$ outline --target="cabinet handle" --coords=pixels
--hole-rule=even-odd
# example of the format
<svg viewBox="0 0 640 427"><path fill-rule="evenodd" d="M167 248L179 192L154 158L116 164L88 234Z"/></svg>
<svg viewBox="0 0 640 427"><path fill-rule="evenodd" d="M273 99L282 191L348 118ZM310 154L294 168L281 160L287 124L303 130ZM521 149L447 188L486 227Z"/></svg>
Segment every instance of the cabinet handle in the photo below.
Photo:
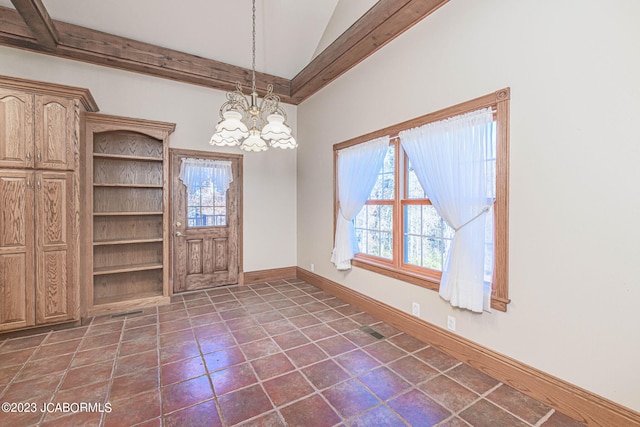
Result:
<svg viewBox="0 0 640 427"><path fill-rule="evenodd" d="M38 150L37 155L37 162L40 162L41 160L41 154L40 150Z"/></svg>
<svg viewBox="0 0 640 427"><path fill-rule="evenodd" d="M31 161L31 155L30 151L28 151L26 157L27 162L30 163Z"/></svg>
<svg viewBox="0 0 640 427"><path fill-rule="evenodd" d="M39 191L41 188L41 183L40 179L38 179L37 183L37 187Z"/></svg>
<svg viewBox="0 0 640 427"><path fill-rule="evenodd" d="M32 188L31 182L29 177L28 179L27 177L27 188L30 188L28 189Z"/></svg>

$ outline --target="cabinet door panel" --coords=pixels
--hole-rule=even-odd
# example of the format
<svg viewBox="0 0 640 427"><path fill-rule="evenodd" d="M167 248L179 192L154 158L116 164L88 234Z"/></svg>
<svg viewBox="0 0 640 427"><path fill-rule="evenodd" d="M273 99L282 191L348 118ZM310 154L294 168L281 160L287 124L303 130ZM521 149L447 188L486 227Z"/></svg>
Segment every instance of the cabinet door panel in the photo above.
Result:
<svg viewBox="0 0 640 427"><path fill-rule="evenodd" d="M76 261L72 243L74 230L73 223L73 174L69 172L36 172L36 269L38 277L36 283L36 319L38 323L45 323L61 321L73 318L74 314L74 294L70 290L75 288L73 272Z"/></svg>
<svg viewBox="0 0 640 427"><path fill-rule="evenodd" d="M76 115L74 102L64 98L48 96L36 96L35 123L36 167L42 169L75 170L75 162L73 154L74 140L77 136L74 130L76 127L74 123Z"/></svg>
<svg viewBox="0 0 640 427"><path fill-rule="evenodd" d="M34 141L33 126L33 104L34 100L33 95L14 93L6 89L0 88L0 167L12 167L23 168L32 167L33 163L34 149L33 145Z"/></svg>
<svg viewBox="0 0 640 427"><path fill-rule="evenodd" d="M0 230L0 331L30 326L34 325L34 265L33 252L34 248L33 209L33 193L32 186L34 181L32 172L5 170L0 170Z"/></svg>

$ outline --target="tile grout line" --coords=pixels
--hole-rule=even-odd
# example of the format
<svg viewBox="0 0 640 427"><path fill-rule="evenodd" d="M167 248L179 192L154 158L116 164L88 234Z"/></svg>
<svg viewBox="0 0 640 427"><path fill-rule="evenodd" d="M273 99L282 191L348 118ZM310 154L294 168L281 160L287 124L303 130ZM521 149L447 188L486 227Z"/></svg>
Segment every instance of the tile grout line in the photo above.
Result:
<svg viewBox="0 0 640 427"><path fill-rule="evenodd" d="M54 330L50 330L46 335L42 341L36 346L27 360L23 362L21 367L19 371L15 374L11 381L7 384L5 389L1 395L0 394L0 399L3 399L6 393L9 389L10 385L17 383L16 380L36 354L43 345L43 344L49 337ZM38 425L42 423L46 414L42 412L40 419L32 425ZM7 342L11 340L11 339L4 341ZM58 385L59 387L60 383L59 381ZM28 379L24 381L28 381ZM54 393L55 396L55 390Z"/></svg>
<svg viewBox="0 0 640 427"><path fill-rule="evenodd" d="M105 397L105 402L110 402L111 391L117 367L117 362L122 344L122 339L124 335L124 331L125 321L123 320L120 337L113 360L112 365L111 372L108 383L107 390ZM103 412L100 417L99 425L102 427L105 425L107 416ZM87 331L87 333L92 325L95 318L92 321L90 326Z"/></svg>
<svg viewBox="0 0 640 427"><path fill-rule="evenodd" d="M294 363L291 364L296 367L295 371L299 371L303 376L304 374L301 370L305 367L312 366L327 360L331 360L339 356L353 352L361 348L366 351L366 347L375 343L363 345L356 343L349 339L345 334L354 330L352 330L341 332L327 325L328 321L323 321L315 316L314 313L327 310L319 310L316 312L310 312L305 309L308 312L306 313L295 316L287 317L284 318L291 323L289 319L305 315L310 314L321 323L308 325L301 328L296 325L292 323L295 328L294 331L298 332L303 333L305 337L310 339L311 343L315 343L323 341L338 336L345 338L349 342L354 344L357 347L344 353L339 353L334 356L329 355L323 347L318 347L327 355L329 359L324 359L320 361L301 367L297 367L298 366ZM349 378L339 382L327 388L328 389L331 387L353 379L355 379L359 384L364 386L359 380L358 377L379 368L383 366L391 370L395 374L399 375L400 378L407 380L402 374L394 370L389 364L408 356L416 357L415 353L429 347L429 344L422 347L413 351L410 351L398 346L392 342L388 343L396 348L397 348L405 353L405 355L399 358L388 361L390 362L385 363L374 357L374 359L378 360L382 364L375 368L361 373L357 376L348 371ZM318 340L314 340L307 336L302 329L314 326L320 324L324 324L329 327L337 333L331 337L327 337ZM438 372L438 375L433 376L428 379L417 384L414 384L412 388L389 398L384 401L380 401L380 400L375 393L371 393L379 400L380 404L388 407L385 402L404 394L411 390L416 390L422 393L425 393L417 387L421 384L429 381L444 372L434 367L427 362L419 358L416 360L420 360L421 363L424 363L428 366L434 368L434 370ZM290 358L286 351L302 347L309 344L309 342L303 344L286 349L282 349L282 351L289 361L293 362ZM231 331L235 342L240 350L241 350L247 361L250 365L250 360L247 359L246 354L242 349L233 332L239 331L244 328L239 328L235 331ZM361 314L365 312L356 313L349 315L342 313L335 311L341 314L345 318L350 318ZM268 379L269 380L281 377L291 373L291 371L285 373L277 375L273 377ZM311 383L312 387L316 390L317 393L324 397L321 391ZM313 302L322 302L307 292L305 293L316 301ZM303 397L295 401L289 402L282 407L285 407L296 402L297 401L303 399ZM298 307L304 308L304 303L302 304L296 303ZM296 298L300 299L302 296L297 297L289 297L289 299L293 300ZM282 335L293 331L287 331L274 336ZM458 366L461 362L449 368L449 369L453 369L453 367ZM245 307L242 301L238 300L244 308ZM456 412L452 410L452 415L455 416ZM366 412L373 408L369 408L362 412ZM268 333L263 327L261 329ZM401 333L399 333L393 336L401 335ZM362 324L356 321L355 321L356 324ZM283 310L282 309L276 309L276 311ZM329 307L329 309L334 309L333 307ZM305 378L310 382L306 376L305 374ZM260 381L261 385L263 382L261 379ZM263 299L264 302L269 302L267 301ZM255 372L252 365L252 370ZM369 389L365 386L365 388L370 391ZM260 295L256 293L257 296L261 296ZM311 301L307 304L313 303ZM227 320L233 320L232 318ZM409 383L413 383L410 380ZM381 322L375 322L378 323L383 323ZM380 406L379 404L375 407ZM306 397L310 395L306 395ZM258 325L262 326L261 324ZM270 337L273 338L273 336Z"/></svg>
<svg viewBox="0 0 640 427"><path fill-rule="evenodd" d="M72 358L71 358L67 367L65 370L63 375L53 393L50 399L54 400L59 392L61 387L65 380L68 374L71 369L71 365L77 354L80 350L79 350L83 340L89 328L87 326L87 330L80 339L80 342L77 347L73 354ZM45 412L37 425L39 425L45 422L46 414ZM43 342L44 343L49 338L49 334ZM64 418L62 417L56 417L55 419ZM50 334L54 333L51 330Z"/></svg>
<svg viewBox="0 0 640 427"><path fill-rule="evenodd" d="M450 414L435 425L443 425L453 422L472 425L459 415L480 403L492 406L503 415L507 414L527 426L540 427L550 419L556 411L551 408L535 422L529 422L509 410L503 403L533 420L532 414L542 413L539 406L530 405L531 412L523 412L511 403L514 396L505 388L490 399L490 395L507 384L498 382L480 394L470 387L481 390L488 383L475 375L476 369L460 361L443 359L437 352L420 353L430 348L440 351L427 343L415 344L412 336L327 293L320 289L297 279L287 279L248 285L235 285L175 295L175 307L162 311L155 306L153 313L141 316L154 316L154 329L129 336L128 331L149 326L145 322L129 323L134 317L123 316L119 330L119 337L108 378L104 402L112 397L113 387L125 347L124 337L139 339L155 329L155 358L157 365L157 388L136 393L133 397L149 392L158 392L159 416L135 423L139 425L154 421L165 424L165 417L213 401L223 426L230 427L231 423L225 417L219 399L256 386L269 402L270 408L232 425L248 427L263 419L287 424L283 410L309 399L327 406L338 418L336 426L351 426L366 419L366 414L382 410L408 426L412 416L399 406L407 419L388 404L410 393L419 393L446 410ZM175 378L171 384L163 385L163 366L188 360L197 356L204 372L194 378L206 376L213 397L164 413L164 387L192 380L194 370ZM456 411L445 404L444 391L425 385L440 377L450 381L472 394L470 402ZM267 391L267 383L293 374L304 380L307 394L289 401L288 383L280 380L283 395L273 397L286 402L278 406ZM110 332L106 326L104 332L91 335L92 328L111 323L109 319L92 318L73 353L65 370L53 389L51 401L56 400L84 341ZM0 398L6 395L29 364L37 360L63 355L36 354L45 348L54 331L48 331L23 362L0 394ZM246 381L236 381L224 387L229 390L218 396L214 382L216 373L244 365L242 372L255 378L250 384L235 388ZM323 380L316 385L311 379L319 376L309 369L328 362L342 373L335 378L337 382L321 387ZM347 383L358 389L354 397L366 392L353 408L371 405L355 413L347 409L344 416L338 409L353 387L345 388ZM290 370L271 375L279 371L262 364L266 371L253 363L275 355L292 366ZM380 397L374 390L381 388L371 382L373 373L383 368L395 377L391 387L379 389ZM388 331L389 336L373 341L357 332L364 326ZM242 356L242 361L228 365L214 361L232 349ZM185 348L171 350L167 363L163 365L163 349L188 343L196 343L193 354ZM151 349L152 343L146 341L142 347L125 345L131 357ZM47 420L47 413L43 413L35 425L66 418L67 414ZM105 427L108 416L104 411L99 417L99 427ZM220 352L220 356L208 356L214 364L210 372L205 356ZM9 348L11 339L0 341L0 351ZM86 364L75 367L80 368L97 364L93 359L84 358ZM293 341L274 339L291 333ZM461 370L454 376L456 368L465 366L474 371ZM258 375L258 369L270 374L263 379ZM315 352L309 353L302 349L312 345ZM71 390L85 386L68 383ZM100 340L91 339L90 345L101 344ZM204 354L206 345L215 350ZM297 343L298 335L306 341L301 344ZM359 352L367 358L360 361ZM462 397L459 403L464 403L468 397ZM163 346L163 337L167 337L167 344ZM210 325L219 325L208 331ZM75 337L58 342L72 341ZM418 368L421 375L413 374ZM334 407L329 397L338 405ZM395 393L382 400L390 392ZM387 344L373 347L382 342Z"/></svg>
<svg viewBox="0 0 640 427"><path fill-rule="evenodd" d="M207 378L213 395L212 399L214 402L220 419L224 427L228 424L224 416L218 397L219 397L216 391L209 371L207 365L201 346L200 341L197 337L194 329L192 319L189 315L189 319L191 327L191 331L199 352L199 357L201 358L205 373ZM215 308L209 294L206 292L204 292L207 298ZM198 402L192 406L198 405L209 400L206 400L202 402ZM183 408L174 411L176 412L185 409ZM164 422L164 411L162 417ZM188 312L188 306L187 308L187 314Z"/></svg>

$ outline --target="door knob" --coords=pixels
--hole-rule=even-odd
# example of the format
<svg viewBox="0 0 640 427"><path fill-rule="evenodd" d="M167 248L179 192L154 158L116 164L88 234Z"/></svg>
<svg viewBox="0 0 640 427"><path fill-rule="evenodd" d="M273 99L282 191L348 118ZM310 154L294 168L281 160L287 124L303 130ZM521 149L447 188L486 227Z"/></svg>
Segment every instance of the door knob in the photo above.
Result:
<svg viewBox="0 0 640 427"><path fill-rule="evenodd" d="M173 234L177 237L181 237L184 235L179 231L177 231Z"/></svg>

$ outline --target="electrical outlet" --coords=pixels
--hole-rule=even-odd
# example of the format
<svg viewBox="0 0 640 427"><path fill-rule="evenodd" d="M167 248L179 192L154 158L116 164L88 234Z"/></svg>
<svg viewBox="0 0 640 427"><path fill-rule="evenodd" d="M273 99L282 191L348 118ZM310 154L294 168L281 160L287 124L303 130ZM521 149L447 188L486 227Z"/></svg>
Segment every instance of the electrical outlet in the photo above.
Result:
<svg viewBox="0 0 640 427"><path fill-rule="evenodd" d="M456 329L456 318L452 316L448 316L447 319L447 328L452 331L455 331Z"/></svg>
<svg viewBox="0 0 640 427"><path fill-rule="evenodd" d="M415 302L413 302L412 305L412 314L415 316L420 317L420 304Z"/></svg>
<svg viewBox="0 0 640 427"><path fill-rule="evenodd" d="M310 271L313 272L315 271L315 266L312 262L310 265Z"/></svg>

